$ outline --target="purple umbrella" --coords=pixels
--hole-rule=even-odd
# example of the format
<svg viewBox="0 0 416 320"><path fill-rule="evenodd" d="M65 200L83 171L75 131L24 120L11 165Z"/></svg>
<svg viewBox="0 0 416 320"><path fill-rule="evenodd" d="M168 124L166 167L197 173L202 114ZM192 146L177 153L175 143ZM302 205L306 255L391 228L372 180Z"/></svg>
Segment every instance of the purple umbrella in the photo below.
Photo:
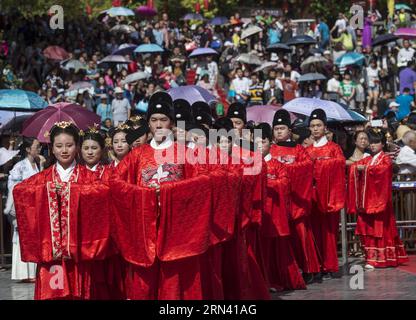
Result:
<svg viewBox="0 0 416 320"><path fill-rule="evenodd" d="M401 38L410 39L415 39L416 37L416 29L414 28L399 28L395 33L395 35Z"/></svg>
<svg viewBox="0 0 416 320"><path fill-rule="evenodd" d="M202 15L195 13L188 13L190 14L186 14L183 18L183 20L187 21L192 20L197 20L202 21L205 19L202 16Z"/></svg>
<svg viewBox="0 0 416 320"><path fill-rule="evenodd" d="M99 60L99 64L106 63L123 64L129 64L131 61L124 57L125 56L119 55L110 55L104 58L100 61Z"/></svg>
<svg viewBox="0 0 416 320"><path fill-rule="evenodd" d="M265 122L270 124L272 126L274 115L275 114L277 110L282 109L282 107L280 106L268 105L258 105L260 106L255 106L247 108L247 120L249 121L253 121L257 123ZM294 114L290 112L291 122L295 121L297 118Z"/></svg>
<svg viewBox="0 0 416 320"><path fill-rule="evenodd" d="M191 58L199 56L210 55L218 55L218 52L216 50L209 48L198 48L194 50L193 50L191 54L188 56Z"/></svg>
<svg viewBox="0 0 416 320"><path fill-rule="evenodd" d="M137 47L137 45L125 43L126 44L121 44L117 49L112 52L112 55L121 55L123 56L132 54Z"/></svg>
<svg viewBox="0 0 416 320"><path fill-rule="evenodd" d="M153 8L148 6L141 6L137 8L136 11L139 15L147 17L152 17L156 15L157 13L156 9Z"/></svg>
<svg viewBox="0 0 416 320"><path fill-rule="evenodd" d="M173 100L184 99L190 103L191 105L196 102L201 101L211 104L211 102L216 102L218 99L208 91L201 87L194 85L189 86L182 86L171 89L167 91L169 93Z"/></svg>
<svg viewBox="0 0 416 320"><path fill-rule="evenodd" d="M92 126L101 122L100 117L94 113L84 108L77 104L67 103L56 103L58 104L51 105L44 109L36 113L24 122L22 135L28 137L36 137L41 143L48 143L50 142L48 133L54 124L58 122L65 121L73 122L79 129L85 130Z"/></svg>

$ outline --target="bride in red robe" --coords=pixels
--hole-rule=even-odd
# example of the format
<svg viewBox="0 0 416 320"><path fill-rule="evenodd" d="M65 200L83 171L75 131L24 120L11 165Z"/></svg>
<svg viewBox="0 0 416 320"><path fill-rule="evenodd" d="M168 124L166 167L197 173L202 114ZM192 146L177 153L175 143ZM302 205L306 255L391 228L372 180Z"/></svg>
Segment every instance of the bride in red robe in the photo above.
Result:
<svg viewBox="0 0 416 320"><path fill-rule="evenodd" d="M261 227L263 254L267 274L271 287L279 291L284 290L306 289L306 286L298 267L295 258L290 237L290 230L288 218L289 212L289 178L286 167L276 159L273 159L270 153L270 149L272 138L272 131L270 125L266 123L261 123L255 128L263 131L261 136L256 138L255 142L259 150L261 151L267 166L267 190L265 202L265 210Z"/></svg>
<svg viewBox="0 0 416 320"><path fill-rule="evenodd" d="M95 299L99 297L97 282L98 282L96 269L101 267L101 261L105 259L111 254L110 237L109 189L97 181L96 176L84 167L77 164L75 159L78 151L79 143L78 129L72 124L67 122L62 122L57 124L51 129L50 134L52 153L56 160L55 164L17 185L13 192L19 229L21 237L22 260L38 263L35 290L35 299Z"/></svg>
<svg viewBox="0 0 416 320"><path fill-rule="evenodd" d="M110 181L112 205L114 211L115 239L121 254L128 263L126 291L128 299L223 299L223 289L220 282L213 283L211 263L211 249L221 243L230 239L234 231L235 213L238 185L238 181L227 175L225 170L221 172L208 173L205 166L191 165L185 160L186 146L175 143L171 129L173 124L172 103L171 97L166 92L157 92L150 98L147 116L153 137L150 143L135 148L119 163ZM229 183L222 185L227 179Z"/></svg>
<svg viewBox="0 0 416 320"><path fill-rule="evenodd" d="M331 141L328 141L325 135L327 119L325 111L321 109L315 109L311 114L309 122L311 132L314 139L314 144L305 149L314 162L313 174L314 178L314 184L312 214L312 227L320 255L323 276L323 280L327 280L331 278L333 273L338 271L337 239L339 232L339 228L340 210L345 206L345 174L346 161L340 146Z"/></svg>
<svg viewBox="0 0 416 320"><path fill-rule="evenodd" d="M311 283L314 278L314 274L320 273L320 264L311 225L311 211L312 199L313 163L303 147L295 142L291 141L291 124L290 113L283 109L276 111L273 122L273 134L276 144L271 145L270 152L271 156L286 167L289 179L289 213L289 224L291 231L291 235L292 243L297 263L302 270L304 278L307 283Z"/></svg>
<svg viewBox="0 0 416 320"><path fill-rule="evenodd" d="M408 261L408 257L398 234L392 201L392 175L393 171L391 158L382 151L386 144L386 138L382 131L377 131L380 129L370 129L368 134L372 156L368 157L356 162L350 167L348 184L348 212L351 214L358 214L356 234L360 236L361 243L364 248L366 263L365 269L371 269L383 267L395 267Z"/></svg>

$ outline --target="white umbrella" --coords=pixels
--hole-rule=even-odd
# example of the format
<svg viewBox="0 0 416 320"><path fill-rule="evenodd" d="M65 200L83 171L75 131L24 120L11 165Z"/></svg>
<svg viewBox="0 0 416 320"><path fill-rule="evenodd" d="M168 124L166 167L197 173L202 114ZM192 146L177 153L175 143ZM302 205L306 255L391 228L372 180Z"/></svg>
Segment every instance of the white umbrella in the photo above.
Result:
<svg viewBox="0 0 416 320"><path fill-rule="evenodd" d="M116 25L110 29L110 32L114 32L129 33L135 32L136 30L133 26L129 25L121 24L117 24L119 25Z"/></svg>
<svg viewBox="0 0 416 320"><path fill-rule="evenodd" d="M241 39L245 39L246 38L254 35L263 31L264 30L257 26L252 26L245 29L243 31L241 37Z"/></svg>
<svg viewBox="0 0 416 320"><path fill-rule="evenodd" d="M254 72L257 72L262 71L269 68L273 68L279 65L277 64L279 63L268 61L266 62L265 62L259 67L254 70Z"/></svg>
<svg viewBox="0 0 416 320"><path fill-rule="evenodd" d="M239 56L238 56L236 60L239 62L247 64L256 65L261 65L262 63L262 62L258 56L254 54L253 54L244 53Z"/></svg>
<svg viewBox="0 0 416 320"><path fill-rule="evenodd" d="M9 161L19 153L19 151L17 150L8 150L3 147L1 148L0 149L0 166L4 165L6 163Z"/></svg>
<svg viewBox="0 0 416 320"><path fill-rule="evenodd" d="M122 82L124 84L130 83L141 80L146 79L148 79L150 76L151 75L147 73L142 71L139 71L128 75Z"/></svg>
<svg viewBox="0 0 416 320"><path fill-rule="evenodd" d="M121 55L110 55L102 59L99 63L99 64L106 63L123 64L129 64L131 61L125 57Z"/></svg>
<svg viewBox="0 0 416 320"><path fill-rule="evenodd" d="M309 57L302 62L301 67L303 69L307 66L311 64L326 64L330 62L325 58L321 56L312 56L310 57Z"/></svg>
<svg viewBox="0 0 416 320"><path fill-rule="evenodd" d="M79 60L71 59L72 60L67 60L61 63L63 69L67 70L72 69L74 69L76 72L81 69L87 69L87 67L86 65L81 63Z"/></svg>

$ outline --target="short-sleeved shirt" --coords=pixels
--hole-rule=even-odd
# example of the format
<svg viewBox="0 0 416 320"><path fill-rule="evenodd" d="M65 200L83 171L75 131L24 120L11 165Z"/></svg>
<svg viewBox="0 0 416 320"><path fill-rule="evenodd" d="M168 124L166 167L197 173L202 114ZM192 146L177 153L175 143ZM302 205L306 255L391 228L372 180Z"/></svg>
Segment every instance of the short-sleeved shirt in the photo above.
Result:
<svg viewBox="0 0 416 320"><path fill-rule="evenodd" d="M346 97L350 97L352 95L353 91L356 87L356 85L354 81L350 81L349 83L345 83L343 80L340 84L340 87L342 95Z"/></svg>
<svg viewBox="0 0 416 320"><path fill-rule="evenodd" d="M414 83L416 83L416 72L411 68L406 68L401 71L399 75L400 85L400 93L403 94L403 90L406 88L410 89L411 94L415 93L414 87Z"/></svg>
<svg viewBox="0 0 416 320"><path fill-rule="evenodd" d="M411 110L411 105L413 101L413 97L410 95L404 95L402 94L396 98L396 102L400 105L398 108L397 117L399 121L400 121L408 115L410 115L409 114Z"/></svg>

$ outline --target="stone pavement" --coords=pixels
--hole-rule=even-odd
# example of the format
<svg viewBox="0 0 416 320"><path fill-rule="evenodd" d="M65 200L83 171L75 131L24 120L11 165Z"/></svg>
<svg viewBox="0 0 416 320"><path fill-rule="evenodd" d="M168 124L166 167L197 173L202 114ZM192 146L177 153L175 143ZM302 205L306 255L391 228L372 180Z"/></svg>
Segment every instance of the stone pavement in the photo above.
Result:
<svg viewBox="0 0 416 320"><path fill-rule="evenodd" d="M272 294L272 298L278 300L322 300L326 299L333 300L358 300L373 299L416 300L416 273L413 273L393 268L387 269L379 269L372 271L365 271L363 277L363 290L354 290L350 288L350 282L352 275L347 274L342 277L329 280L309 285L307 290L302 290ZM10 280L10 270L5 271L0 271L0 300L22 300L33 299L34 285L32 284L21 283ZM362 261L354 260L351 265L362 265Z"/></svg>

